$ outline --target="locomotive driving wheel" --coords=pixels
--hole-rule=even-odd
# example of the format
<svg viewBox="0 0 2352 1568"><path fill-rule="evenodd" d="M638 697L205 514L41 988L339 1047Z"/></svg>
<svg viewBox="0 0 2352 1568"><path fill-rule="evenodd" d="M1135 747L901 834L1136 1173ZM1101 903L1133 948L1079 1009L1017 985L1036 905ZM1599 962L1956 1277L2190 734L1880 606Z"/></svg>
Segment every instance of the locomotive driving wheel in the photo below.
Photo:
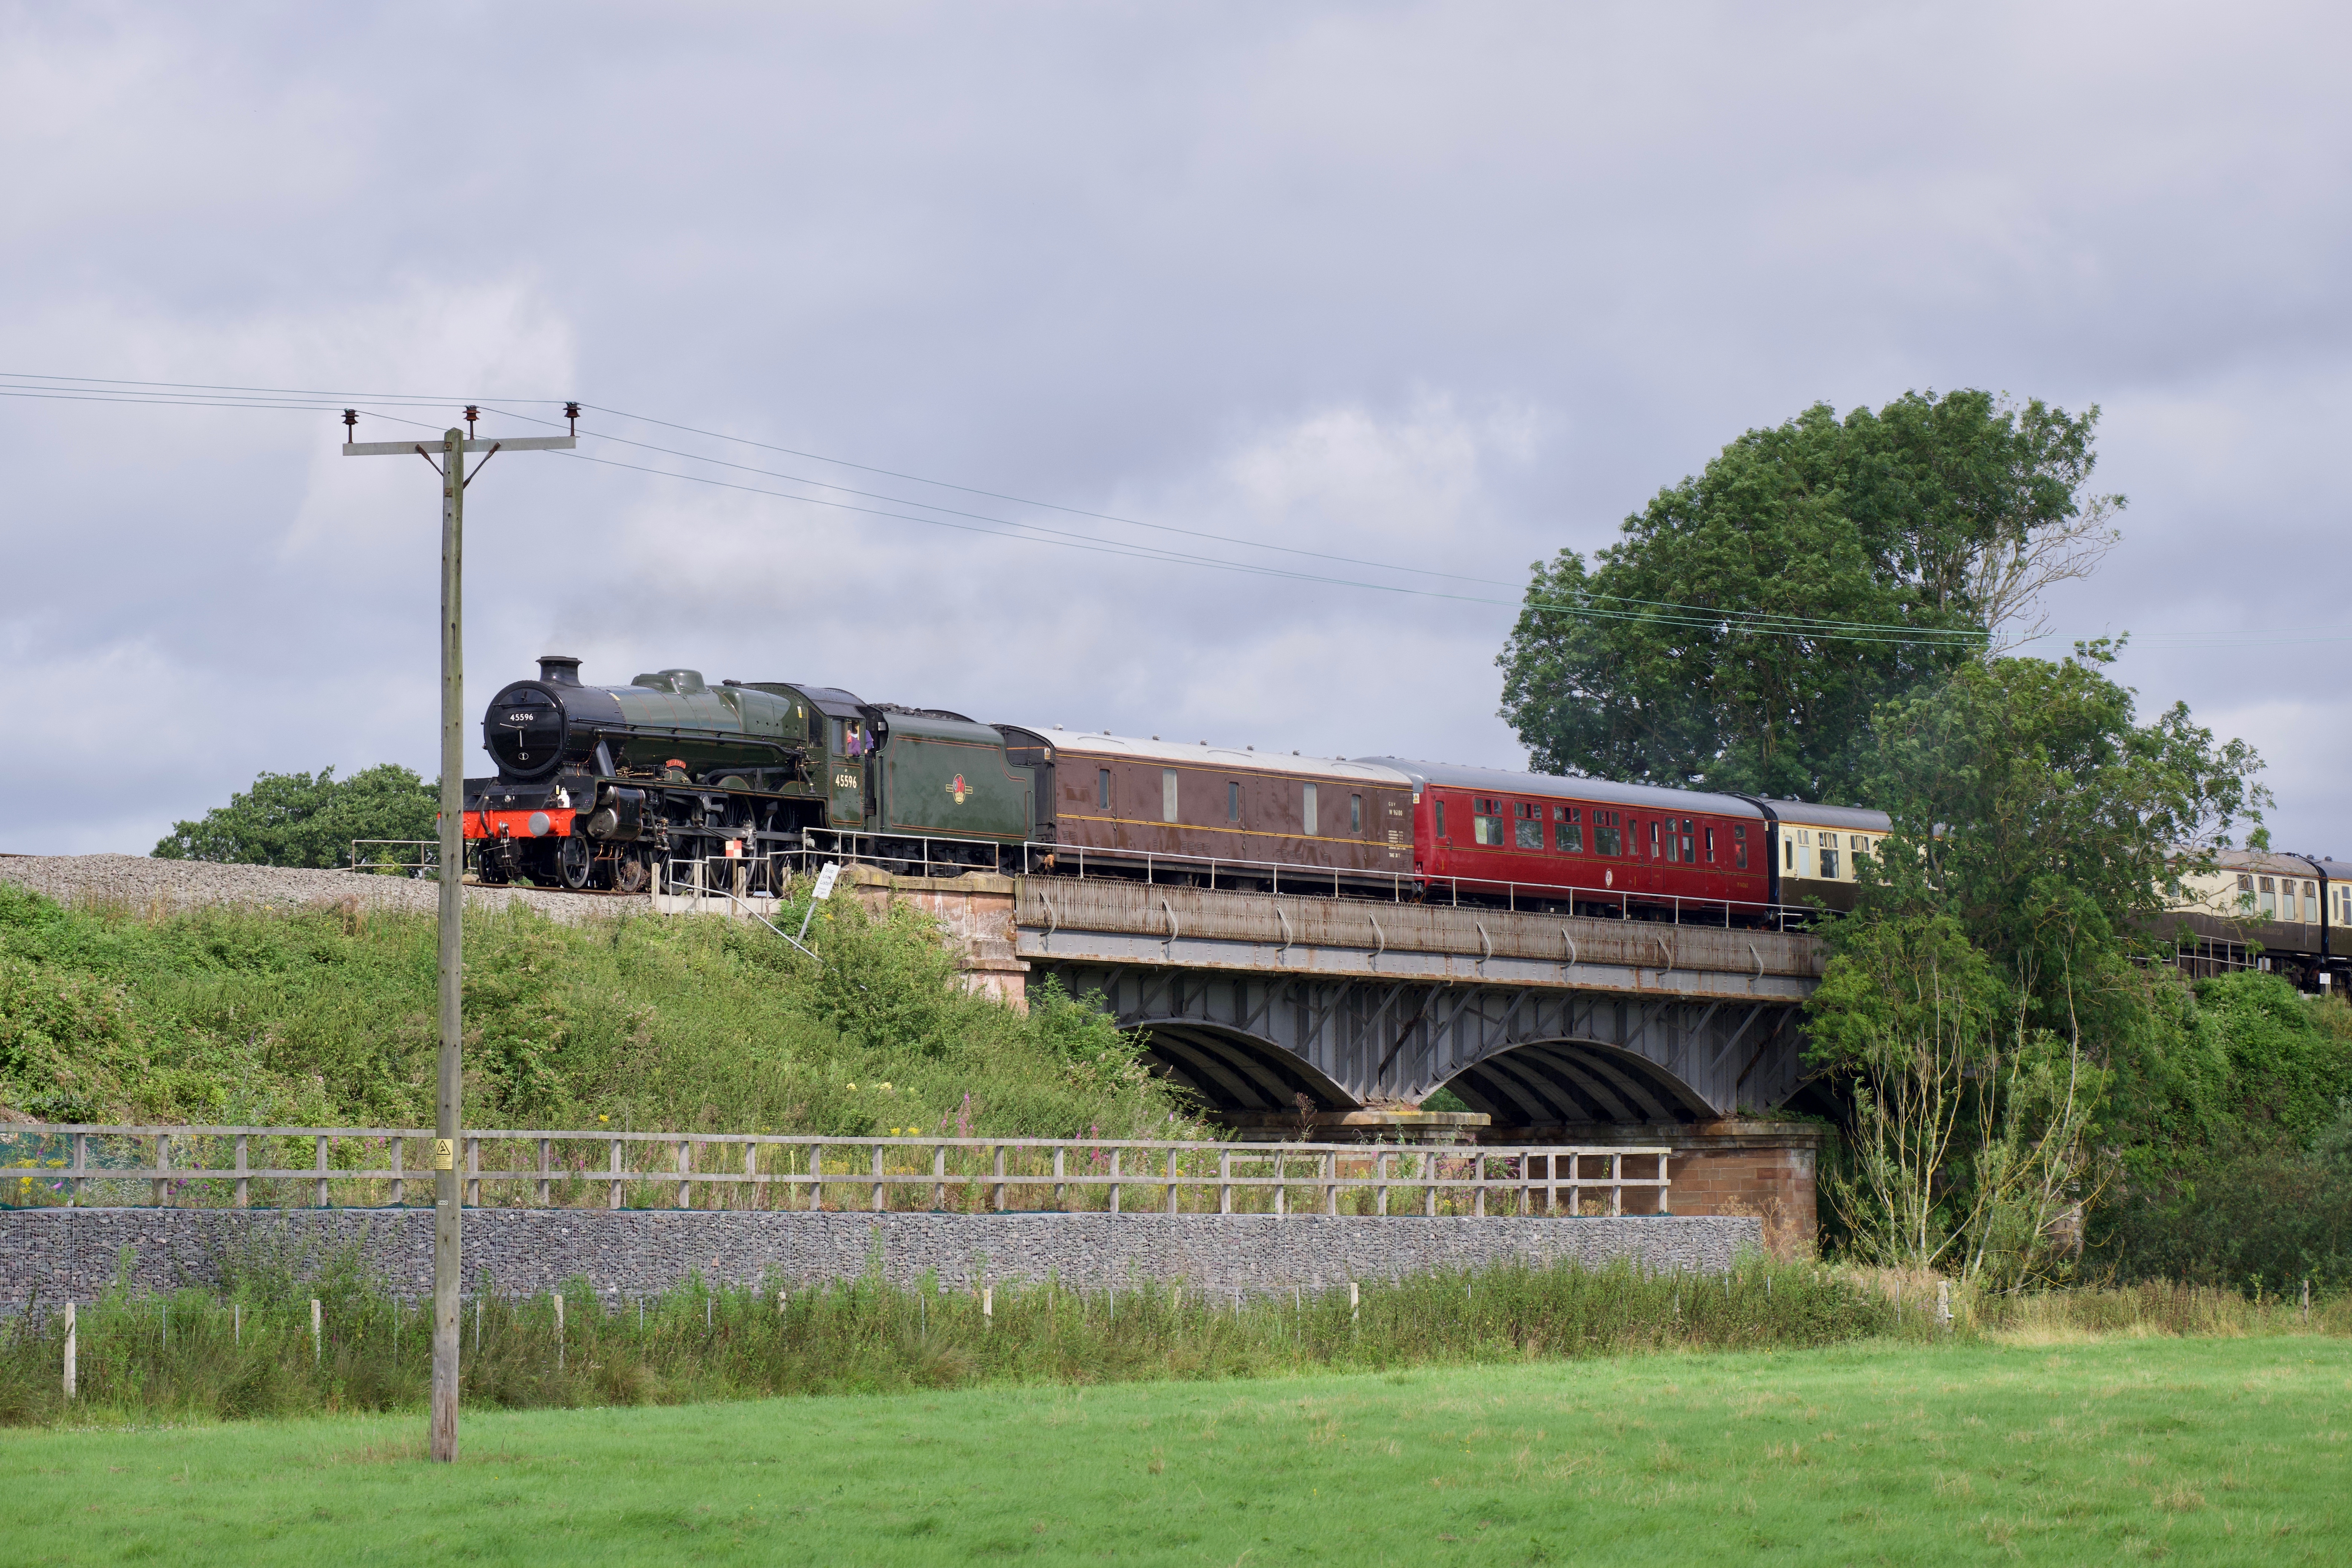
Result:
<svg viewBox="0 0 2352 1568"><path fill-rule="evenodd" d="M590 885L594 870L593 852L589 841L583 837L570 836L561 840L557 854L558 870L565 886L575 890L586 889Z"/></svg>

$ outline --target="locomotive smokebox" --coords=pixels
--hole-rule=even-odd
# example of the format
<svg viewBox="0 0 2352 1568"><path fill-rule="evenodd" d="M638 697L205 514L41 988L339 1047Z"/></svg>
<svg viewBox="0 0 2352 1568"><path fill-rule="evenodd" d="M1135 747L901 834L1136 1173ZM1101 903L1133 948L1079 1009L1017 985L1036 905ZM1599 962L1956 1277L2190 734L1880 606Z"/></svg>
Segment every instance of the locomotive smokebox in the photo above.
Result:
<svg viewBox="0 0 2352 1568"><path fill-rule="evenodd" d="M540 680L550 685L576 687L581 684L578 674L582 662L578 658L555 655L546 655L540 658Z"/></svg>

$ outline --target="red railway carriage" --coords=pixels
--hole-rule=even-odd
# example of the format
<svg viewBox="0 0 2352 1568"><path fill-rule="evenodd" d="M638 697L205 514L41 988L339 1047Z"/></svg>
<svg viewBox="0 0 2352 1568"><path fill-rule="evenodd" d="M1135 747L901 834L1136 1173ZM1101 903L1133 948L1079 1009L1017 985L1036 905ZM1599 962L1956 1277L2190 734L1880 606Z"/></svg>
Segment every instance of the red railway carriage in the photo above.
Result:
<svg viewBox="0 0 2352 1568"><path fill-rule="evenodd" d="M1466 893L1561 906L1578 913L1646 913L1682 905L1684 920L1717 914L1737 923L1760 916L1771 897L1768 817L1758 805L1736 796L1381 757L1359 762L1399 771L1412 779L1416 874L1441 898L1450 886Z"/></svg>

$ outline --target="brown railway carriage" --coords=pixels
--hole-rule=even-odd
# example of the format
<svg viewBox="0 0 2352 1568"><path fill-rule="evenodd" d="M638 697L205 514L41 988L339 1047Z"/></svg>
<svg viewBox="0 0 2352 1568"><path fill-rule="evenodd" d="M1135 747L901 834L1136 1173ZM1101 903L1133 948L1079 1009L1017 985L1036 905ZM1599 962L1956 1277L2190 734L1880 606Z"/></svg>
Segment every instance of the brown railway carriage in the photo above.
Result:
<svg viewBox="0 0 2352 1568"><path fill-rule="evenodd" d="M1254 882L1270 888L1297 874L1329 872L1336 885L1392 890L1401 880L1409 893L1413 868L1412 787L1405 775L1381 765L1103 734L1007 731L1009 742L1029 738L1052 751L1051 822L1040 821L1040 837L1055 842L1056 861L1082 856L1087 868L1151 864L1152 875L1207 879L1213 867L1217 885Z"/></svg>

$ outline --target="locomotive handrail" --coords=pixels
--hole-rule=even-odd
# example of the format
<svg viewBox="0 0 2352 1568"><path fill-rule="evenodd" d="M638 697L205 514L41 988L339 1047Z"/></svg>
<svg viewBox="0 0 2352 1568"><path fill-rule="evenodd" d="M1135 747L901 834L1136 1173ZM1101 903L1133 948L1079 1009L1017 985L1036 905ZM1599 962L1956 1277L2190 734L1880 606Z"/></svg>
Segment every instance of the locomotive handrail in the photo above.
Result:
<svg viewBox="0 0 2352 1568"><path fill-rule="evenodd" d="M1108 1212L1119 1214L1128 1189L1156 1188L1155 1209L1166 1213L1342 1213L1341 1194L1363 1194L1348 1213L1390 1215L1392 1188L1417 1195L1419 1214L1487 1217L1490 1194L1501 1196L1514 1215L1585 1215L1590 1192L1607 1215L1626 1215L1625 1193L1655 1193L1654 1214L1670 1214L1669 1145L1449 1145L1382 1142L1222 1142L1110 1138L1066 1139L644 1131L598 1130L476 1130L461 1132L461 1202L481 1207L483 1184L532 1184L517 1204L536 1207L696 1207L696 1189L718 1193L717 1207L846 1209L840 1189L862 1189L864 1209L888 1210L893 1194L917 1200L928 1186L931 1209L1011 1210L1015 1188L1033 1200L1051 1187L1051 1209L1066 1212L1091 1190L1101 1190ZM335 1188L380 1184L352 1208L409 1207L408 1183L433 1179L432 1167L405 1163L408 1143L432 1148L433 1132L419 1129L58 1123L15 1126L0 1133L5 1206L83 1207L92 1182L148 1184L151 1199L142 1207L253 1207L252 1182L289 1184L315 1201L297 1206L334 1207ZM251 1139L307 1140L313 1145L310 1166L252 1163ZM111 1165L92 1163L92 1142L119 1140L152 1142L152 1161ZM357 1142L385 1146L389 1165L336 1165L334 1145ZM173 1160L174 1148L224 1141L234 1140L233 1164ZM605 1155L604 1165L556 1162L556 1144L593 1145ZM625 1148L658 1144L673 1152L639 1169L624 1162ZM701 1169L711 1151L740 1151L740 1170ZM651 1186L674 1202L632 1206L627 1189ZM1304 1187L1316 1195L1313 1209L1293 1209L1290 1194ZM1129 1155L1160 1156L1145 1169L1121 1168ZM1626 1170L1627 1159L1650 1162L1652 1173ZM826 1167L835 1151L853 1156L837 1170ZM40 1157L54 1144L67 1145L65 1157Z"/></svg>

